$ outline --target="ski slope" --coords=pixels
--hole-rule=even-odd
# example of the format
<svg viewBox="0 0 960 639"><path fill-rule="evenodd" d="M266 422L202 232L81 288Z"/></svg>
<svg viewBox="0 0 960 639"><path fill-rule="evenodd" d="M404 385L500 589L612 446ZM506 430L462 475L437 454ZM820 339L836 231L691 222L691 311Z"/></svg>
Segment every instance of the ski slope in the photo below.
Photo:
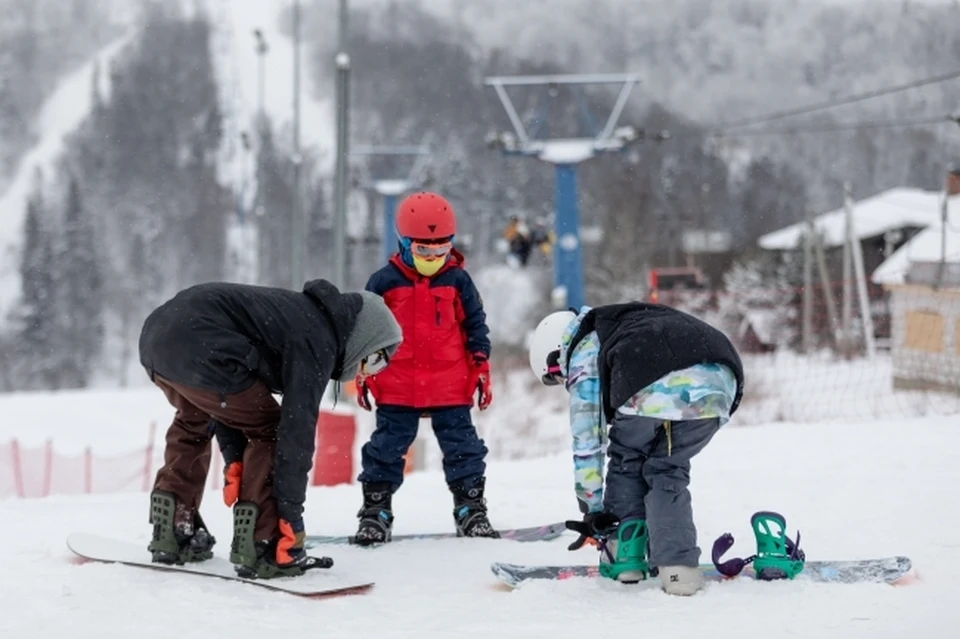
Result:
<svg viewBox="0 0 960 639"><path fill-rule="evenodd" d="M748 519L755 510L772 509L784 514L791 536L799 528L807 558L861 558L902 554L912 557L921 582L908 586L738 582L712 584L695 598L672 598L657 590L639 593L605 580L532 583L510 592L489 571L490 561L592 563L592 550L566 551L572 533L550 542L523 544L499 540L410 541L375 549L330 546L324 549L337 562L332 570L376 578L377 585L370 594L322 601L305 600L244 585L118 566L72 564L63 539L69 531L88 531L148 543L147 494L116 494L2 502L5 525L0 530L4 572L0 582L0 636L37 638L73 636L126 639L290 636L355 637L512 637L639 636L738 638L749 632L769 637L953 637L957 634L960 557L956 489L960 475L956 452L960 439L954 418L824 425L727 427L695 462L692 483L696 519L705 555L716 536L729 531L738 539L730 556L745 556L754 550ZM491 463L488 471L490 515L496 526L530 525L577 516L570 465L566 454L531 460ZM438 471L411 474L395 499L396 533L450 529L452 503ZM349 534L361 497L355 485L310 489L304 518L309 533ZM216 492L207 493L202 513L218 538L217 553L228 554L231 518Z"/></svg>
<svg viewBox="0 0 960 639"><path fill-rule="evenodd" d="M37 114L37 129L41 135L40 139L21 160L11 183L5 191L0 192L0 327L7 320L7 316L20 292L19 253L23 240L23 226L26 215L26 204L34 188L39 173L44 181L49 181L64 150L67 138L82 122L90 110L92 98L92 81L97 68L106 69L132 39L129 33L104 47L76 70L65 76ZM100 73L101 90L106 94L108 87L108 73Z"/></svg>
<svg viewBox="0 0 960 639"><path fill-rule="evenodd" d="M259 0L205 0L201 5L211 17L213 27L211 41L224 116L225 139L221 167L223 181L243 192L248 203L255 188L254 155L241 151L240 134L252 130L254 116L259 106L259 60L255 49L253 31L259 28L270 48L264 59L264 110L271 118L278 132L278 143L289 149L292 143L291 124L294 112L293 44L280 23L283 5ZM37 144L24 156L9 186L0 190L0 328L5 323L20 294L19 255L21 249L26 201L33 187L36 171L43 171L46 181L62 156L66 139L82 122L90 110L92 76L96 67L108 68L111 62L124 54L124 49L138 34L132 31L99 51L72 73L64 77L38 113L36 127L40 134ZM334 138L333 87L315 87L317 73L307 38L301 45L301 150L317 157L317 170L329 173L332 169ZM101 74L101 82L107 96L108 74Z"/></svg>

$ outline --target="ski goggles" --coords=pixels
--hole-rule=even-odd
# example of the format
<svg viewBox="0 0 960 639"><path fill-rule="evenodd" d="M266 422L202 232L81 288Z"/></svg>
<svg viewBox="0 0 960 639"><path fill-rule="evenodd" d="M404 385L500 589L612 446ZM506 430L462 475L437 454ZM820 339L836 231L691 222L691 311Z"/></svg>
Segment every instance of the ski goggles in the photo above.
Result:
<svg viewBox="0 0 960 639"><path fill-rule="evenodd" d="M451 251L452 247L452 241L447 241L440 243L430 243L413 240L410 245L411 254L425 258L438 258L443 257Z"/></svg>
<svg viewBox="0 0 960 639"><path fill-rule="evenodd" d="M373 354L362 359L360 369L361 375L366 376L376 375L384 370L389 363L390 357L385 348L377 351Z"/></svg>
<svg viewBox="0 0 960 639"><path fill-rule="evenodd" d="M551 386L559 385L563 383L563 376L559 361L560 352L559 349L550 352L547 357L547 372L542 376L541 380L544 385Z"/></svg>

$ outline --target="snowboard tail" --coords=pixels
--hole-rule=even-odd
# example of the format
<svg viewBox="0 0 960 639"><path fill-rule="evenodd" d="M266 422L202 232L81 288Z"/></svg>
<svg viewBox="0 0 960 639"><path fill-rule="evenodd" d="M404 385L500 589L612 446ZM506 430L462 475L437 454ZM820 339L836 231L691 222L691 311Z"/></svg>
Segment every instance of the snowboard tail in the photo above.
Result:
<svg viewBox="0 0 960 639"><path fill-rule="evenodd" d="M842 561L807 561L796 579L828 583L885 583L896 585L908 584L915 579L910 559L902 555L884 558ZM506 584L515 587L532 580L563 580L573 578L601 578L597 565L551 565L535 566L496 562L491 565L492 572ZM752 566L747 566L739 576L730 578L720 575L713 563L699 565L707 581L719 582L742 578L758 579ZM643 583L659 583L656 579L651 579Z"/></svg>
<svg viewBox="0 0 960 639"><path fill-rule="evenodd" d="M373 587L374 582L348 578L325 571L311 570L301 576L270 579L266 580L241 577L236 574L235 567L228 559L217 556L207 560L179 565L153 563L145 543L141 546L129 542L87 533L71 533L67 539L67 547L83 561L121 564L127 566L170 572L187 573L197 576L219 578L308 598L324 598L365 593Z"/></svg>
<svg viewBox="0 0 960 639"><path fill-rule="evenodd" d="M564 521L540 526L506 529L498 529L501 539L523 542L549 541L562 535L566 530ZM348 544L357 545L354 536L307 535L305 539L305 548L310 548L323 544ZM390 543L399 541L416 540L453 539L459 537L455 531L448 532L419 533L392 535Z"/></svg>

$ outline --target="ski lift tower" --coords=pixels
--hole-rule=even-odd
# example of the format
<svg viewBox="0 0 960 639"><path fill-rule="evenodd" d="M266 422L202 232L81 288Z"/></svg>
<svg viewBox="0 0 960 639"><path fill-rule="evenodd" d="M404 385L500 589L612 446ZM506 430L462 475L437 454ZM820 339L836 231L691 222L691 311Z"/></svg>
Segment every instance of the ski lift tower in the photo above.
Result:
<svg viewBox="0 0 960 639"><path fill-rule="evenodd" d="M576 74L487 77L483 84L494 88L514 129L513 133L504 132L487 135L487 145L507 155L531 156L555 166L555 200L554 303L557 308L579 308L584 304L583 281L576 175L576 165L599 153L623 151L627 146L641 137L641 133L632 126L616 126L633 86L640 80L637 74ZM561 87L569 89L576 101L581 121L578 134L551 138L537 137L546 122L545 109L559 95ZM617 84L622 85L610 114L602 128L594 122L578 85ZM537 86L545 88L549 99L542 103L528 131L505 89L520 86Z"/></svg>
<svg viewBox="0 0 960 639"><path fill-rule="evenodd" d="M419 146L357 146L350 153L354 156L395 158L410 157L415 158L412 166L406 174L395 169L400 163L395 159L387 162L393 168L387 176L383 170L370 170L369 161L362 162L360 166L362 178L360 184L362 188L371 189L383 198L383 228L381 249L384 263L388 260L396 249L397 243L395 224L395 214L399 196L416 187L422 181L420 177L426 160L430 155L429 148L425 145Z"/></svg>

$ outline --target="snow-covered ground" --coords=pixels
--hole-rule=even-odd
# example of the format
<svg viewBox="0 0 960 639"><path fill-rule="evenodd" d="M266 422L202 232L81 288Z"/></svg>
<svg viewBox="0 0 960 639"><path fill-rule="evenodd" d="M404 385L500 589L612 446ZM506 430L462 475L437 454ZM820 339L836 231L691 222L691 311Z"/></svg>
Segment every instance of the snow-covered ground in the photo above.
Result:
<svg viewBox="0 0 960 639"><path fill-rule="evenodd" d="M203 638L216 634L241 639L277 634L293 636L356 637L374 633L382 637L544 637L610 635L734 638L751 631L769 637L955 637L958 619L960 545L954 535L960 521L955 494L960 472L956 451L960 441L955 418L804 426L801 437L795 427L779 425L724 429L694 463L692 481L696 522L705 554L716 537L729 531L738 539L732 554L742 556L753 550L748 517L757 510L774 509L785 515L791 536L799 529L808 558L861 558L902 554L912 557L921 582L908 586L738 582L714 584L692 599L672 598L655 589L642 592L600 580L529 584L511 593L489 571L490 561L592 563L591 550L566 551L572 532L552 542L525 544L499 540L407 541L375 550L346 547L326 547L337 572L375 578L377 585L370 594L315 602L238 584L118 566L73 563L63 541L69 531L89 531L146 544L149 537L146 493L3 501L4 578L0 579L0 637ZM568 455L489 464L488 495L492 521L499 526L526 525L577 517ZM448 530L451 526L451 501L438 471L411 474L395 498L396 533ZM350 533L361 498L356 486L310 489L304 517L309 533ZM215 491L206 495L202 514L219 539L217 553L228 554L231 516Z"/></svg>

